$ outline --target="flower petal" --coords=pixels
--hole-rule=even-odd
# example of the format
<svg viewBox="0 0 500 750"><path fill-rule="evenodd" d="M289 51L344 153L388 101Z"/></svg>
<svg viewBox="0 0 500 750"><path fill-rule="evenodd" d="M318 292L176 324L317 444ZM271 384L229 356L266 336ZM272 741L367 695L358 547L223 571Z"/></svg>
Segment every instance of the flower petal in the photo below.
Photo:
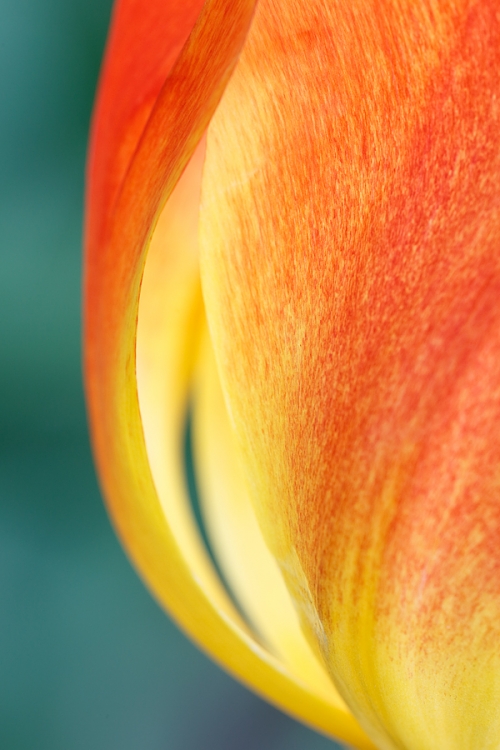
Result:
<svg viewBox="0 0 500 750"><path fill-rule="evenodd" d="M100 233L109 219L111 208L157 98L183 47L200 13L204 0L148 0L147 4L140 0L117 0L113 10L112 20L93 118L88 165L88 189L87 236L89 244L98 243Z"/></svg>
<svg viewBox="0 0 500 750"><path fill-rule="evenodd" d="M272 653L276 653L296 678L307 685L310 692L320 696L349 713L339 696L323 666L312 651L301 630L297 615L276 562L266 546L256 520L236 454L234 440L223 399L210 341L205 331L202 340L200 360L197 366L197 386L194 393L194 444L201 505L210 540L223 573L245 614Z"/></svg>
<svg viewBox="0 0 500 750"><path fill-rule="evenodd" d="M500 727L500 260L500 16L496 0L448 2L391 0L276 2L261 0L244 52L208 132L201 219L202 280L209 325L231 421L236 432L259 522L301 612L303 627L324 657L343 697L379 747L419 749L497 748Z"/></svg>
<svg viewBox="0 0 500 750"><path fill-rule="evenodd" d="M201 310L194 230L204 148L200 140L234 67L253 15L253 0L209 0L154 102L147 98L148 117L134 114L147 75L129 90L114 123L109 126L103 119L122 95L120 65L112 76L113 62L108 59L95 122L91 156L86 237L86 286L85 291L86 385L94 450L108 506L120 537L154 594L191 636L234 673L278 705L324 731L337 734L362 749L373 747L352 717L322 698L312 694L280 661L259 644L239 616L211 568L190 517L183 474L182 437L191 375L193 338L198 337ZM119 46L119 33L135 34L129 25L136 16L125 13L127 2L120 3L118 14L122 25L110 44ZM141 44L152 38L145 32Z"/></svg>

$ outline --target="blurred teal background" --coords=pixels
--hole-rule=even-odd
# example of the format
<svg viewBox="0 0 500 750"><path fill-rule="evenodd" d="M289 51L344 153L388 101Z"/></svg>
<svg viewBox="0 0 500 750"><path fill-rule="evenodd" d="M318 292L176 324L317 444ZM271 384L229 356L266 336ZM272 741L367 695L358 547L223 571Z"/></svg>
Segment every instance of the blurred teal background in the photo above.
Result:
<svg viewBox="0 0 500 750"><path fill-rule="evenodd" d="M0 49L1 108L0 223L0 348L0 749L5 750L268 750L332 750L334 745L286 718L227 677L185 639L153 601L130 566L111 529L97 487L88 442L80 372L80 291L83 182L86 141L91 107L110 11L110 0L1 0Z"/></svg>

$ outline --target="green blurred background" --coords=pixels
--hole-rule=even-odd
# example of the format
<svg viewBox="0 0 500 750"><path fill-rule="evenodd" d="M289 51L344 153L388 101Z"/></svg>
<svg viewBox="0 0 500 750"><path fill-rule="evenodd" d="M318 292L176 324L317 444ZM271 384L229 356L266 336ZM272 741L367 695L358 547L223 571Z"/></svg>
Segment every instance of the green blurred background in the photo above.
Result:
<svg viewBox="0 0 500 750"><path fill-rule="evenodd" d="M111 0L1 0L0 47L1 110L0 225L0 340L1 344L0 397L0 748L4 750L266 750L332 750L334 744L291 721L245 690L205 658L181 635L148 594L128 562L110 526L97 486L88 443L80 370L80 292L83 183L86 142L91 107L110 12Z"/></svg>

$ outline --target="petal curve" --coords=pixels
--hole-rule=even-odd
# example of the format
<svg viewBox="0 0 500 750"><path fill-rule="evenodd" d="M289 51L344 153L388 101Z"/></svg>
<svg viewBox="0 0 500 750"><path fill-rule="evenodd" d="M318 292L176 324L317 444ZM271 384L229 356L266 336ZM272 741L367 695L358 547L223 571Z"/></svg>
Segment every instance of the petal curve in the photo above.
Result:
<svg viewBox="0 0 500 750"><path fill-rule="evenodd" d="M153 254L162 209L191 158L225 88L245 38L255 5L249 0L208 0L191 34L159 94L143 128L142 114L136 124L130 110L125 112L122 131L109 136L100 127L102 112L98 112L90 161L89 217L86 232L86 278L85 287L86 387L94 450L106 499L120 537L153 592L189 634L235 674L278 705L316 727L366 749L373 747L350 714L315 696L289 674L280 662L260 646L239 618L196 550L196 543L181 512L172 520L168 498L159 498L152 471L155 461L148 453L146 430L155 430L146 394L139 404L136 374L136 343L140 294L149 243ZM189 364L176 336L165 341L173 367L172 411L166 415L168 440L166 461L174 468L170 481L173 495L183 493L180 415L189 390ZM164 293L168 296L180 280L184 286L181 315L184 335L196 330L198 302L196 273L189 250L172 264L174 272ZM138 375L146 365L148 337L138 347ZM185 532L186 550L180 546L170 523ZM102 155L107 137L111 138L109 160ZM132 117L132 139L127 134L127 118Z"/></svg>

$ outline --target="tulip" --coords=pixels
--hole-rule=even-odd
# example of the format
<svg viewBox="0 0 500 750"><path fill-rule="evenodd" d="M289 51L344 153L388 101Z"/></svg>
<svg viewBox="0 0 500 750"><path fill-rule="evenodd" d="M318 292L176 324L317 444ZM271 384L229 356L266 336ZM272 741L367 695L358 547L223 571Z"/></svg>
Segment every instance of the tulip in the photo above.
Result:
<svg viewBox="0 0 500 750"><path fill-rule="evenodd" d="M499 749L500 739L500 11L495 0L227 0L117 0L93 120L88 173L85 278L86 383L92 439L103 490L120 538L153 594L194 640L237 677L286 711L328 735L359 748L434 750ZM193 452L207 532L224 579L213 565L194 520L186 486L183 441L189 407L192 413Z"/></svg>

